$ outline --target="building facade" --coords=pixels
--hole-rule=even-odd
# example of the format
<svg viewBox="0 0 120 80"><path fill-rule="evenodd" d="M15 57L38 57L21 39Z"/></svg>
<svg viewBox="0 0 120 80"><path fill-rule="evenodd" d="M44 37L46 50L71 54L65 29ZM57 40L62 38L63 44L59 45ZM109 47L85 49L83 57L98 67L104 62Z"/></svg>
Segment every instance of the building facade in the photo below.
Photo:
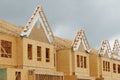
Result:
<svg viewBox="0 0 120 80"><path fill-rule="evenodd" d="M0 80L63 80L64 78L64 74L61 72L56 71L56 53L54 43L53 34L46 18L41 6L38 6L34 12L34 13L30 19L25 27L19 27L11 24L7 22L1 20L0 23L0 61Z"/></svg>
<svg viewBox="0 0 120 80"><path fill-rule="evenodd" d="M120 41L116 40L115 41L113 49L112 50L110 44L109 46L109 41L106 40L102 41L101 46L99 50L92 48L89 44L84 30L82 30L78 31L73 41L66 39L54 36L44 12L41 6L38 6L35 10L32 16L28 22L26 26L17 26L2 20L0 20L0 80L120 80L120 53L119 55L120 47L119 42Z"/></svg>
<svg viewBox="0 0 120 80"><path fill-rule="evenodd" d="M61 49L61 48L57 50L57 67L58 71L60 71L64 72L64 76L65 74L64 79L67 80L94 80L94 77L90 77L90 72L89 63L90 65L89 59L90 49L87 39L83 30L80 30L75 37L75 38L67 48L67 45L65 50L65 48ZM63 43L60 43L64 45L66 43L67 43L67 41ZM62 62L64 61L65 63L60 63L62 60ZM70 46L72 47L69 47Z"/></svg>

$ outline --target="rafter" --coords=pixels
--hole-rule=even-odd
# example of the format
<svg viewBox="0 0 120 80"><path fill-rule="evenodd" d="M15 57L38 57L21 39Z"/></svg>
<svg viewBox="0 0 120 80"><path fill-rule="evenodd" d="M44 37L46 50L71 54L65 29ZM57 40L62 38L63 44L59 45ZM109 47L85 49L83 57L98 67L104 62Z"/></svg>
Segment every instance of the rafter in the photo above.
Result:
<svg viewBox="0 0 120 80"><path fill-rule="evenodd" d="M81 44L82 43L84 47L85 51L87 51L89 53L91 50L86 36L84 30L79 30L81 31L77 32L77 35L76 35L74 40L72 44L73 51L77 51L79 47Z"/></svg>

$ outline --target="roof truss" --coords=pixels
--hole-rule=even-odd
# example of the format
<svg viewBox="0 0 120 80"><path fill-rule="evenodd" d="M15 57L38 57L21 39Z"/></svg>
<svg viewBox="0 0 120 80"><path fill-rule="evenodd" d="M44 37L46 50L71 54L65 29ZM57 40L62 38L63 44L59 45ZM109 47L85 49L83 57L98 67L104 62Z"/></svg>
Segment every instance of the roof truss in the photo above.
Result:
<svg viewBox="0 0 120 80"><path fill-rule="evenodd" d="M114 42L113 50L112 51L114 60L115 59L120 60L120 44L118 39L117 38Z"/></svg>
<svg viewBox="0 0 120 80"><path fill-rule="evenodd" d="M85 50L89 53L91 50L86 36L84 31L83 30L79 30L81 31L77 32L77 35L76 35L74 40L72 44L73 51L77 51L79 47L81 44L82 43L84 47Z"/></svg>
<svg viewBox="0 0 120 80"><path fill-rule="evenodd" d="M47 19L43 10L41 6L38 6L35 10L32 16L25 27L21 35L23 37L28 37L30 34L36 22L39 20L39 21L41 24L43 28L48 39L50 43L54 43L54 38L53 33L51 29Z"/></svg>
<svg viewBox="0 0 120 80"><path fill-rule="evenodd" d="M120 51L120 47L119 40L117 38L114 42L114 44L112 52L119 55Z"/></svg>
<svg viewBox="0 0 120 80"><path fill-rule="evenodd" d="M99 55L101 56L105 56L103 55L107 54L109 58L120 60L120 53L119 55L120 51L120 47L119 40L116 39L114 43L114 45L112 51L108 40L106 40L102 41L100 50L99 51Z"/></svg>
<svg viewBox="0 0 120 80"><path fill-rule="evenodd" d="M112 54L110 45L108 40L104 40L103 42L102 40L101 46L99 52L98 52L100 56L104 56L106 53L110 59L111 58L111 54Z"/></svg>

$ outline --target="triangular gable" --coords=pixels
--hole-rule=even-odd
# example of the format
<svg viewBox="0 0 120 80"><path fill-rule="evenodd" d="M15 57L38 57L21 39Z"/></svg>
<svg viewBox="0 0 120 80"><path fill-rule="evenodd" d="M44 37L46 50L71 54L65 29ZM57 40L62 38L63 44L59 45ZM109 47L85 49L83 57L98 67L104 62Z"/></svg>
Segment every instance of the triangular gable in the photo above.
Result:
<svg viewBox="0 0 120 80"><path fill-rule="evenodd" d="M114 44L112 52L115 54L120 56L120 47L119 40L117 38L114 42Z"/></svg>
<svg viewBox="0 0 120 80"><path fill-rule="evenodd" d="M82 42L79 44L81 44L78 49L78 51L85 52L85 50Z"/></svg>
<svg viewBox="0 0 120 80"><path fill-rule="evenodd" d="M23 37L29 37L30 34L37 21L39 21L46 35L49 42L49 43L53 44L54 42L54 38L53 33L47 20L43 10L41 6L38 6L35 11L34 13L28 22L24 29L24 30L21 35ZM39 35L38 34L38 36L39 36Z"/></svg>
<svg viewBox="0 0 120 80"><path fill-rule="evenodd" d="M108 40L104 40L103 42L102 40L101 46L98 53L100 56L104 56L109 58L113 57L112 56L111 57L112 53L110 45Z"/></svg>
<svg viewBox="0 0 120 80"><path fill-rule="evenodd" d="M42 42L49 43L48 39L42 26L38 25L36 24L38 23L36 23L33 28L28 38L33 39L31 40L36 40ZM39 36L39 37L38 38L38 36Z"/></svg>
<svg viewBox="0 0 120 80"><path fill-rule="evenodd" d="M82 43L85 51L87 51L89 53L91 50L88 42L84 31L83 30L79 30L81 31L77 32L77 35L76 35L74 40L72 44L73 51L78 51L79 47L81 44Z"/></svg>
<svg viewBox="0 0 120 80"><path fill-rule="evenodd" d="M112 55L114 59L120 60L120 44L118 39L117 38L114 42L113 50L112 51L113 55Z"/></svg>
<svg viewBox="0 0 120 80"><path fill-rule="evenodd" d="M109 55L108 52L109 51L105 50L104 57L107 57L108 59ZM110 58L111 58L111 57L110 56Z"/></svg>

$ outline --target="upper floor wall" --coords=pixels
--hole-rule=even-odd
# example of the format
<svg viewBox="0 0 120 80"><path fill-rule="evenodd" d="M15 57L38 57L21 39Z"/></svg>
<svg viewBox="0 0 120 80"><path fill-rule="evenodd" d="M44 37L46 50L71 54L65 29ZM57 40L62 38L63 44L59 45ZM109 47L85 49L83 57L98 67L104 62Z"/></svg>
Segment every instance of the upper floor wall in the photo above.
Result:
<svg viewBox="0 0 120 80"><path fill-rule="evenodd" d="M109 79L116 80L117 78L120 79L119 75L120 77L120 62L116 60L110 59L105 57L101 57L100 61L101 59L100 64L102 65L98 68L101 70L101 74L104 78ZM111 76L111 77L110 78L110 76Z"/></svg>
<svg viewBox="0 0 120 80"><path fill-rule="evenodd" d="M47 43L45 43L33 40L27 38L23 38L23 67L36 68L40 68L51 69L55 69L55 53L54 46Z"/></svg>
<svg viewBox="0 0 120 80"><path fill-rule="evenodd" d="M84 76L89 77L90 70L88 69L90 69L89 66L89 55L91 54L86 53L84 50L80 51L81 49L79 51L79 48L77 52L76 50L75 52L70 49L66 49L62 50L58 50L56 54L57 56L57 70L60 71L64 72L66 76L67 75L71 75Z"/></svg>
<svg viewBox="0 0 120 80"><path fill-rule="evenodd" d="M0 67L17 67L17 37L5 34L1 33L0 34Z"/></svg>
<svg viewBox="0 0 120 80"><path fill-rule="evenodd" d="M1 33L0 34L0 67L7 67L5 68L14 67L20 67L22 68L24 66L29 67L44 68L48 68L55 69L55 68L56 62L55 64L56 58L56 53L53 45L46 43L33 40L26 38L21 38L5 34Z"/></svg>
<svg viewBox="0 0 120 80"><path fill-rule="evenodd" d="M74 52L73 54L74 58L73 59L73 63L74 68L73 71L74 69L73 73L74 71L76 75L81 76L89 76L90 71L89 64L89 54L87 54L84 52L83 52L77 51L79 52ZM82 73L81 74L81 72L82 72Z"/></svg>

